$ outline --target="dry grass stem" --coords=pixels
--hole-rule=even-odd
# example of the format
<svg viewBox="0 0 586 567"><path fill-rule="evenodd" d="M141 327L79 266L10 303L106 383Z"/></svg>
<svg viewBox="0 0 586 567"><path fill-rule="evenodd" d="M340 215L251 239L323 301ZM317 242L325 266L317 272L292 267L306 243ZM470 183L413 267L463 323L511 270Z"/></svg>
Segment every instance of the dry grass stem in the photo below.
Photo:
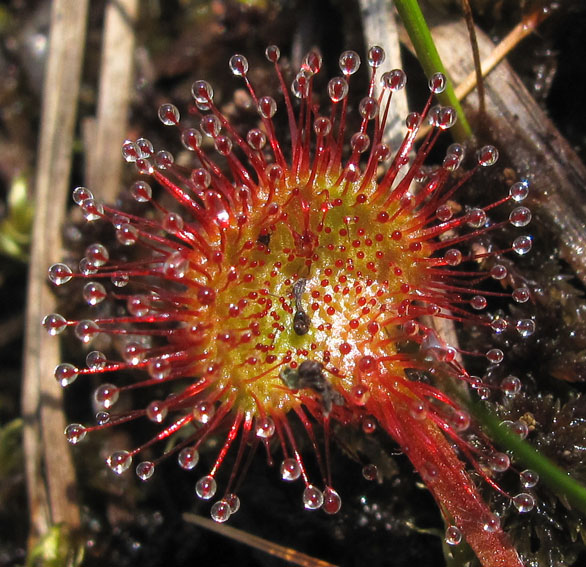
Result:
<svg viewBox="0 0 586 567"><path fill-rule="evenodd" d="M209 519L193 514L187 513L183 515L185 521L193 524L249 546L284 560L290 564L302 567L337 567L332 564L278 544L224 524L219 524Z"/></svg>
<svg viewBox="0 0 586 567"><path fill-rule="evenodd" d="M508 54L513 49L526 37L532 33L540 23L541 19L534 17L520 22L502 41L493 48L481 64L481 73L482 77L486 77ZM459 83L455 91L459 100L463 100L476 87L478 76L476 70L470 73L463 81Z"/></svg>
<svg viewBox="0 0 586 567"><path fill-rule="evenodd" d="M378 45L383 47L386 53L385 61L378 73L379 78L383 72L403 67L401 56L397 16L391 3L384 0L359 0L360 9L363 23L365 46L368 50L369 46ZM393 93L392 108L382 140L393 148L399 147L404 135L404 119L409 112L405 90ZM379 88L378 83L375 88Z"/></svg>
<svg viewBox="0 0 586 567"><path fill-rule="evenodd" d="M469 0L461 0L461 4L465 20L469 34L469 39L472 51L474 62L474 78L478 93L479 101L479 110L480 114L484 114L485 110L485 96L481 63L472 10ZM456 97L461 101L463 97L458 95L457 89L456 91Z"/></svg>
<svg viewBox="0 0 586 567"><path fill-rule="evenodd" d="M119 192L123 162L120 156L120 148L127 131L128 111L134 76L135 27L139 4L137 0L110 0L106 6L105 23L103 38L97 118L94 133L88 141L86 154L88 158L88 187L99 189L101 198L106 202L113 202Z"/></svg>
<svg viewBox="0 0 586 567"><path fill-rule="evenodd" d="M84 0L55 0L52 6L49 53L45 81L36 181L35 216L28 289L23 390L24 444L29 505L31 543L45 533L52 524L64 523L73 528L79 525L79 512L75 498L75 473L68 444L63 434L65 423L62 408L62 390L50 373L59 360L59 343L49 336L40 325L43 316L55 310L55 300L46 282L46 272L48 265L62 257L60 234L69 190L72 149L82 59L84 51L88 2Z"/></svg>

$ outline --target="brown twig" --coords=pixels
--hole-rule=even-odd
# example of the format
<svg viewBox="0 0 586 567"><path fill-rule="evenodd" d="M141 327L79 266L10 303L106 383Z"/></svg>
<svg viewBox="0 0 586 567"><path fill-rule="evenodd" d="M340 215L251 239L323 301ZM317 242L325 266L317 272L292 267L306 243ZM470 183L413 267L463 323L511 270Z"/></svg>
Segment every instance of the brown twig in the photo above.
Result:
<svg viewBox="0 0 586 567"><path fill-rule="evenodd" d="M73 138L82 60L85 43L88 0L55 0L52 6L49 53L45 79L36 182L35 215L29 279L24 358L23 409L26 474L30 511L30 544L46 533L52 524L63 523L72 528L79 526L80 518L75 496L75 474L68 445L63 434L65 424L62 409L62 393L60 387L50 374L60 358L58 342L47 335L40 325L42 317L55 309L55 301L46 284L46 271L49 264L61 258L60 232L69 188Z"/></svg>
<svg viewBox="0 0 586 567"><path fill-rule="evenodd" d="M479 101L479 112L482 117L485 113L485 94L481 63L472 10L470 5L469 0L461 0L462 7L467 28L469 33L469 37L473 55L474 65L474 70Z"/></svg>
<svg viewBox="0 0 586 567"><path fill-rule="evenodd" d="M586 185L586 167L525 88L518 77L506 62L502 62L485 80L487 120L483 126L488 130L502 153L507 154L519 176L527 178L531 185L531 191L543 220L548 223L561 249L561 255L572 267L581 281L586 282L586 256L583 251L586 247L586 204L582 190ZM453 48L454 43L464 41L467 34L464 24L453 23L448 25L438 25L433 30L435 41L447 67L455 80L463 80L470 69L470 63ZM494 45L481 31L477 30L480 51L484 58L495 51ZM473 93L466 103L474 107L475 103Z"/></svg>
<svg viewBox="0 0 586 567"><path fill-rule="evenodd" d="M219 524L213 521L194 514L187 513L183 515L185 521L214 532L264 552L275 557L282 559L290 564L302 567L336 567L335 565L319 559L310 556L295 550L278 544L224 524Z"/></svg>
<svg viewBox="0 0 586 567"><path fill-rule="evenodd" d="M480 118L486 111L486 98L484 80L498 64L502 62L509 52L517 46L526 36L530 35L547 16L549 12L535 12L521 22L498 44L489 52L484 48L484 59L480 65L480 75L482 79L479 84L478 65L474 58L474 69L460 81L455 90L456 97L462 102L478 85L483 84L477 90L479 99L478 106ZM429 126L421 129L416 138L417 142L422 139L429 133ZM479 58L483 57L478 45L478 39L475 30L475 43ZM455 58L450 52L446 51L447 60ZM463 73L457 71L453 76L454 80ZM464 60L458 56L457 61ZM404 41L408 47L410 42ZM463 68L469 68L468 64Z"/></svg>
<svg viewBox="0 0 586 567"><path fill-rule="evenodd" d="M485 77L507 56L510 51L518 45L520 41L532 33L548 14L547 12L536 12L529 17L523 20L501 41L491 51L486 57L480 66L481 72L481 76ZM478 78L476 59L475 60L475 70L468 74L456 88L456 94L459 100L465 98L475 87L480 85ZM483 94L481 99L484 99L484 84L482 83ZM478 48L478 43L476 39L477 50ZM478 90L480 96L480 87ZM480 51L478 55L480 59Z"/></svg>

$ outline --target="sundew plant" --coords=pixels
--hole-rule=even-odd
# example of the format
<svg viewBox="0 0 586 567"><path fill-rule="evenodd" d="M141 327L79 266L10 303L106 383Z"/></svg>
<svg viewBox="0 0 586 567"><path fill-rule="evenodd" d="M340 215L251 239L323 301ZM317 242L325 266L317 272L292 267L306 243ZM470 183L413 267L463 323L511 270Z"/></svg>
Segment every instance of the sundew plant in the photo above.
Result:
<svg viewBox="0 0 586 567"><path fill-rule="evenodd" d="M485 567L521 567L523 562L484 497L487 488L502 495L521 515L535 508L531 471L525 471L517 491L510 494L499 485L499 474L510 468L510 457L494 447L485 435L469 436L474 421L465 405L469 395L487 399L495 389L512 398L523 388L519 378L507 375L497 386L467 372L464 357L495 368L506 355L499 347L473 353L448 343L436 327L443 320L501 333L513 329L520 342L534 333L534 320L490 312L491 301L524 304L531 298L528 287L506 288L508 263L530 251L533 239L526 231L532 212L522 204L530 189L521 178L508 187L495 187L488 206L459 205L458 195L478 169L495 165L498 149L489 145L467 152L459 143L450 145L437 166L426 162L439 137L456 123L457 111L434 100L447 84L440 72L429 80L429 98L421 110L405 117L404 139L397 148L384 143L383 132L393 112L393 95L406 86L404 71L379 72L386 53L376 45L367 54L369 84L354 84L361 61L356 51L344 51L339 58L339 75L328 78L324 91L315 86L316 77L323 73L321 53L311 49L291 81L281 68L279 47L271 44L265 52L282 92L273 98L250 80L247 57L232 55L228 66L246 89L258 113L258 126L242 132L215 106L213 84L201 79L192 84L193 103L184 111L167 102L157 111L162 124L175 130L183 148L180 159L169 150L157 148L145 137L125 141L121 152L139 175L129 190L137 204L132 213L101 203L98 188L77 187L72 194L87 222L112 224L117 242L114 253L104 241L89 245L77 270L62 262L49 267L49 279L57 286L84 279L83 297L93 314L74 320L53 312L42 323L52 336L71 331L89 350L85 367L63 362L54 369L55 380L68 389L75 382L99 379L92 396L97 418L69 425L64 433L73 445L130 421L149 425L141 445L120 448L108 455L107 466L118 476L133 471L144 482L157 474L162 461L172 459L193 478L193 497L210 501L209 512L216 522L227 522L241 507L238 492L254 453L278 470L283 480L299 484L299 498L307 512L334 515L341 511L345 495L337 490L331 464L331 448L341 427L368 434L378 428L402 451L433 496L446 522L445 543L455 547L466 541ZM203 470L198 458L211 437L223 435L212 466ZM487 235L502 232L506 224L519 231L504 247L487 246ZM120 352L93 351L90 344L100 335L112 335ZM138 407L127 406L137 389L148 402ZM510 423L519 436L528 434L523 422ZM364 93L356 106L350 102L350 90ZM376 466L366 463L365 476L376 477ZM282 116L288 125L283 132L276 120Z"/></svg>

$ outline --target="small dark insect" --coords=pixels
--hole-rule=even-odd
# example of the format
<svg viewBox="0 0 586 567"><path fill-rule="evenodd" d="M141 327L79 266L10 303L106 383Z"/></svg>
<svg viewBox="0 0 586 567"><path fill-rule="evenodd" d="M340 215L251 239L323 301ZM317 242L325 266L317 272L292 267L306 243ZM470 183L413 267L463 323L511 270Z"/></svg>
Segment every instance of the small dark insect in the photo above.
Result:
<svg viewBox="0 0 586 567"><path fill-rule="evenodd" d="M294 316L293 322L293 326L294 330L297 335L305 335L309 331L310 321L309 317L305 311L301 310L297 310Z"/></svg>
<svg viewBox="0 0 586 567"><path fill-rule="evenodd" d="M263 233L262 235L261 233L257 239L257 242L267 247L268 249L270 242L271 234L269 233Z"/></svg>
<svg viewBox="0 0 586 567"><path fill-rule="evenodd" d="M301 298L305 288L306 282L306 278L298 279L293 286L293 294L295 302L295 307L296 311L293 320L293 329L297 335L305 335L309 331L310 323L310 319L309 317L303 308L301 302Z"/></svg>
<svg viewBox="0 0 586 567"><path fill-rule="evenodd" d="M280 372L279 376L286 386L292 389L310 389L321 396L325 416L329 415L333 404L340 405L344 405L344 398L339 392L335 391L332 385L323 371L323 364L319 362L310 360L305 360L295 369L288 366L284 367Z"/></svg>

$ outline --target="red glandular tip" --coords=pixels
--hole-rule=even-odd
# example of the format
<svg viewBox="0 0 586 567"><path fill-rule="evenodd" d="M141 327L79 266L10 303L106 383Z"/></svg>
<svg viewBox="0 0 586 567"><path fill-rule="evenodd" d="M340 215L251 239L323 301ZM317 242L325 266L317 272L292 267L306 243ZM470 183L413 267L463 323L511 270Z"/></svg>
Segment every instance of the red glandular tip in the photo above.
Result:
<svg viewBox="0 0 586 567"><path fill-rule="evenodd" d="M226 521L240 507L236 491L244 473L245 455L261 444L279 445L283 458L279 471L286 482L302 478L304 508L336 513L342 505L330 472L329 446L320 447L313 429L320 425L328 433L332 420L370 432L378 425L399 444L438 501L448 521L446 543L456 546L464 537L486 565L520 565L519 559L467 473L470 466L499 491L492 476L509 468L508 458L487 444L481 450L465 441L471 418L463 407L421 377L428 371L469 384L482 399L491 396L494 388L464 369L458 347L450 345L434 330L432 321L445 319L488 327L498 334L514 328L524 338L535 330L532 319L516 320L484 314L491 297L510 297L522 304L531 298L524 286L509 292L481 292L484 280L507 280L507 267L498 259L511 254L525 255L531 248L531 236L519 235L507 249L488 250L476 241L504 223L490 223L489 212L496 207L510 207L509 224L524 228L532 215L522 204L529 190L525 182L514 183L508 195L485 207L462 210L452 199L478 168L494 165L499 155L492 145L478 150L474 169L454 177L464 158L464 147L453 143L439 167L423 166L440 133L455 124L455 109L433 105L434 95L445 89L445 77L438 73L429 80L430 96L421 112L408 114L404 139L394 153L383 138L393 96L407 81L401 69L380 73L385 51L378 47L369 49L370 83L358 105L359 129L349 132L349 85L361 62L357 53L348 50L340 56L341 75L329 80L326 96L316 97L313 80L323 67L320 52L310 51L290 86L291 97L279 64L280 50L272 45L265 51L283 90L282 100L260 95L248 79L248 61L240 54L229 59L232 72L243 80L258 111L258 124L246 133L239 132L215 105L212 85L199 79L192 86L194 105L186 121L173 104L162 104L158 115L163 124L178 129L183 148L193 153L192 168L177 164L168 150L155 151L148 139L126 140L121 153L144 176L129 189L136 201L145 205L145 214L136 216L100 204L89 190L79 186L72 195L88 222L103 220L113 224L119 244L136 248L132 261L111 259L107 247L99 243L89 246L77 272L62 263L49 268L49 279L57 286L77 277L89 280L83 289L84 300L95 308L107 299L126 309L126 315L70 321L58 314L47 315L42 324L54 336L71 326L81 342L90 343L100 334L120 335L124 346L121 358L92 350L83 369L64 362L55 369L55 377L64 387L86 374L110 376L96 391L97 425L69 424L65 435L75 445L89 433L136 419L160 424L160 433L140 446L110 454L107 465L118 475L128 470L143 450L180 432L182 440L156 460L139 462L135 471L142 480L150 479L162 459L175 455L181 468L189 471L198 465L199 450L210 434L224 427L229 432L214 464L197 482L195 490L200 499L214 499L218 488L216 477L228 452L237 444L231 473L210 513L217 522ZM168 386L169 398L151 401L145 408L115 413L116 402L130 389ZM300 420L315 451L322 478L310 480L289 420ZM510 376L500 386L505 395L514 397L522 386L518 378ZM522 513L533 508L532 495L525 492L511 499ZM273 118L278 111L287 115L289 135L279 136ZM499 365L505 355L497 348L479 354L491 365ZM118 370L142 369L145 378L131 382ZM170 207L155 197L162 189L174 198ZM431 126L418 148L414 141L425 124ZM365 464L365 477L377 478L373 465ZM204 137L213 142L214 152L207 151ZM478 272L479 261L490 268Z"/></svg>

